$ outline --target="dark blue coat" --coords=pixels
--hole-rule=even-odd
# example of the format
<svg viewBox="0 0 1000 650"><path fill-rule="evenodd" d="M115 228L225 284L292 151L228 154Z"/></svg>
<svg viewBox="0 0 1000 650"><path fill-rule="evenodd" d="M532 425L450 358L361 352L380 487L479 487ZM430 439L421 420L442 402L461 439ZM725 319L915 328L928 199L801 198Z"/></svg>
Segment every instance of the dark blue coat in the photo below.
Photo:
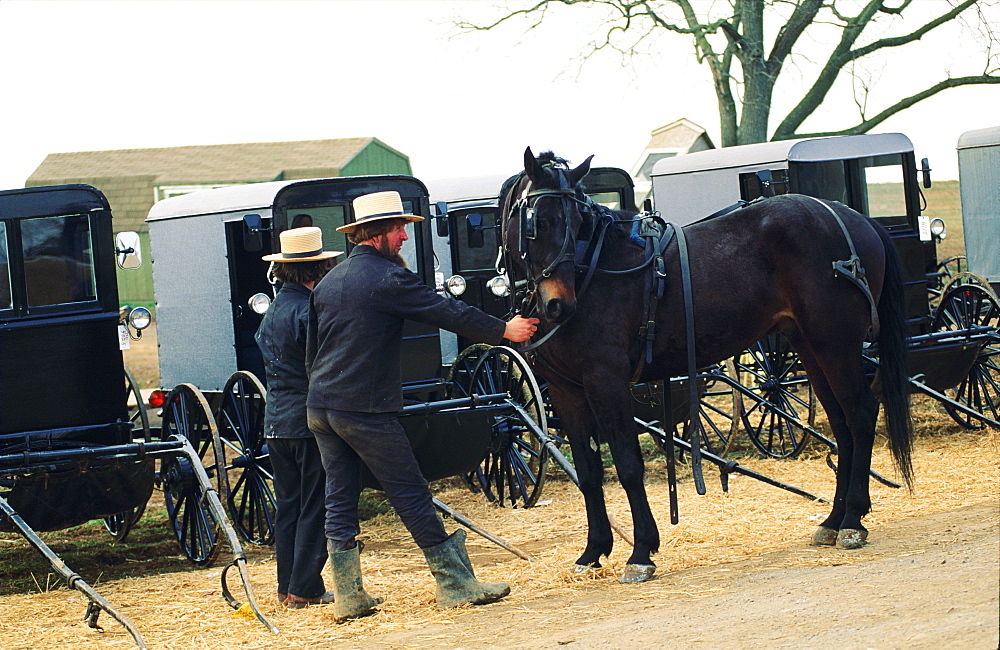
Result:
<svg viewBox="0 0 1000 650"><path fill-rule="evenodd" d="M439 294L422 282L416 274L386 259L374 247L362 245L357 247L317 284L311 298L307 359L309 378L308 407L370 413L389 413L402 411L402 389L401 352L403 323L407 318L452 331L472 340L495 344L501 343L506 323L462 302Z"/></svg>
<svg viewBox="0 0 1000 650"><path fill-rule="evenodd" d="M305 365L306 332L308 323L310 290L299 283L285 282L262 320L255 337L263 357L267 382L267 397L265 411L265 438L311 438L312 434L308 428L306 414L306 401L308 382Z"/></svg>

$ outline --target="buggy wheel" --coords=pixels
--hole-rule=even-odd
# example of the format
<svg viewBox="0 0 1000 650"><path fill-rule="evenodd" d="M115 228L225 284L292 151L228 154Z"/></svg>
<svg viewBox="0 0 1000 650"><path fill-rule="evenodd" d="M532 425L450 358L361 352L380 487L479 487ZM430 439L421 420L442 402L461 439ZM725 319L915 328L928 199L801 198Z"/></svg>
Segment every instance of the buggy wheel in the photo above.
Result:
<svg viewBox="0 0 1000 650"><path fill-rule="evenodd" d="M937 264L934 274L928 283L929 304L937 304L944 293L948 285L960 274L967 271L967 263L965 255L958 255L945 259Z"/></svg>
<svg viewBox="0 0 1000 650"><path fill-rule="evenodd" d="M142 440L148 443L151 439L148 415L139 389L134 377L127 367L124 369L125 377L126 401L129 419L132 424L133 440L137 433L141 432ZM121 542L126 539L134 524L138 522L145 510L145 503L128 511L115 514L104 518L104 526L117 542Z"/></svg>
<svg viewBox="0 0 1000 650"><path fill-rule="evenodd" d="M530 507L537 503L544 485L549 457L548 451L532 433L519 412L499 413L493 417L491 443L483 460L477 469L465 477L472 490L481 490L488 500L501 506ZM526 361L512 348L475 345L462 352L449 373L453 397L506 393L511 401L523 408L542 431L547 431L545 408L540 389Z"/></svg>
<svg viewBox="0 0 1000 650"><path fill-rule="evenodd" d="M220 528L204 501L204 489L200 483L190 457L179 455L166 458L162 461L160 476L169 521L183 552L190 561L201 566L211 563L220 551L219 536ZM162 416L162 435L164 439L176 434L186 437L199 457L209 478L218 475L215 446L217 427L209 405L201 391L191 384L180 384L167 397Z"/></svg>
<svg viewBox="0 0 1000 650"><path fill-rule="evenodd" d="M988 286L973 283L963 284L952 284L943 295L932 326L935 331L981 331L986 328L988 335L968 374L957 387L944 391L948 396L967 407L995 420L1000 420L1000 308L997 297ZM945 402L944 407L951 417L965 428L976 430L986 428L982 422L962 412Z"/></svg>
<svg viewBox="0 0 1000 650"><path fill-rule="evenodd" d="M793 423L787 416L792 416L800 422L813 422L815 403L812 389L797 356L787 339L783 335L771 334L757 342L742 354L732 359L737 381L744 387L740 417L754 446L767 456L778 458L794 457L803 450L808 441L808 434L803 428Z"/></svg>
<svg viewBox="0 0 1000 650"><path fill-rule="evenodd" d="M236 530L245 541L257 545L271 545L274 538L274 521L276 506L273 490L273 476L264 436L264 417L266 392L260 381L251 372L239 371L231 376L224 389L217 417L219 428L216 455L221 460L219 478L220 492Z"/></svg>
<svg viewBox="0 0 1000 650"><path fill-rule="evenodd" d="M698 418L695 429L700 438L701 448L717 456L724 457L731 451L740 429L742 402L738 391L734 389L731 383L735 381L731 376L732 361L727 361L698 373L698 393L699 397ZM681 391L675 394L675 402L684 408L679 422L674 425L673 435L684 439L690 442L690 435L687 423L689 419L688 402L688 389L686 384L680 384Z"/></svg>

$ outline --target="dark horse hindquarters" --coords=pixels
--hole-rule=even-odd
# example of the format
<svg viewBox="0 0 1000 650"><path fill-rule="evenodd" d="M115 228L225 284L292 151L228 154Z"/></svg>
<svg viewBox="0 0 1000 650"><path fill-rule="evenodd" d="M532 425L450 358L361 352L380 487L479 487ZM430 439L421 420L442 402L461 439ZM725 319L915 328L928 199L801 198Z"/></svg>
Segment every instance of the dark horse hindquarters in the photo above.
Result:
<svg viewBox="0 0 1000 650"><path fill-rule="evenodd" d="M867 534L860 520L870 509L868 478L878 405L862 370L861 347L872 320L870 302L855 284L834 274L834 263L849 258L850 246L831 210L835 210L849 231L879 310L883 392L890 421L890 439L899 470L909 480L909 425L905 378L905 354L899 262L883 231L865 217L839 204L824 204L807 197L785 195L685 228L690 249L695 318L697 365L704 366L729 357L770 331L787 332L829 417L840 451L834 507L813 542L857 547ZM578 269L565 252L576 250L579 235L595 232L593 215L577 186L588 170L589 160L575 170L567 170L549 153L536 160L528 150L525 157L525 175L505 199L504 244L513 281L527 281L527 291L535 293L539 315L574 314L560 319L557 331L538 350L538 372L549 382L551 398L570 440L586 503L589 524L588 543L577 564L598 566L600 556L609 554L613 545L601 487L603 470L596 443L607 442L632 509L636 544L628 563L646 579L652 575L650 555L658 550L659 535L643 489L643 468L628 389L643 346L637 340L646 290L644 252L628 238L633 215L614 214L622 222L609 228L588 288L577 296ZM686 341L676 243L665 251L667 289L656 310L654 356L640 377L645 382L685 374ZM533 237L523 237L521 230L527 213L535 220ZM640 268L635 274L611 275L601 271ZM553 299L562 302L559 311L551 308Z"/></svg>

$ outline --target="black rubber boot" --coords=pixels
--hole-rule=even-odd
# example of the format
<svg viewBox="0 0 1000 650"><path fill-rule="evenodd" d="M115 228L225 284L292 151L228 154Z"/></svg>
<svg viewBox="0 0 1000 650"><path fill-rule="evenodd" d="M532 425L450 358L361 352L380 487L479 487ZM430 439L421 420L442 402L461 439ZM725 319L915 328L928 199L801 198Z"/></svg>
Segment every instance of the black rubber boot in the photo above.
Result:
<svg viewBox="0 0 1000 650"><path fill-rule="evenodd" d="M441 544L422 550L436 582L436 597L438 608L452 608L467 604L483 604L496 601L508 595L510 590L506 583L482 583L476 579L465 547L466 533L460 528Z"/></svg>
<svg viewBox="0 0 1000 650"><path fill-rule="evenodd" d="M359 550L358 546L348 550L335 550L332 544L328 542L329 560L333 576L333 590L335 595L334 606L334 618L339 623L344 621L369 615L375 612L375 607L383 602L381 598L373 598L365 591L362 581Z"/></svg>

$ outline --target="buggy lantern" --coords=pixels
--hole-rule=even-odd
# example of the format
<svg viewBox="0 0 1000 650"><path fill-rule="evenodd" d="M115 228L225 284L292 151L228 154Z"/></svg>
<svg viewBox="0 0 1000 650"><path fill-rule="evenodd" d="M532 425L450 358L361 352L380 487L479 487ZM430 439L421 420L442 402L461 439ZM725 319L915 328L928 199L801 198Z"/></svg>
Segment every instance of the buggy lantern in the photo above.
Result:
<svg viewBox="0 0 1000 650"><path fill-rule="evenodd" d="M942 240L946 238L946 226L944 220L938 217L934 217L930 222L930 232L936 239Z"/></svg>
<svg viewBox="0 0 1000 650"><path fill-rule="evenodd" d="M464 277L460 275L453 275L447 279L445 283L448 290L453 296L460 296L466 291L467 283Z"/></svg>
<svg viewBox="0 0 1000 650"><path fill-rule="evenodd" d="M265 314L269 308L271 301L270 297L263 293L257 293L249 298L248 305L253 312L259 315Z"/></svg>
<svg viewBox="0 0 1000 650"><path fill-rule="evenodd" d="M139 331L143 330L149 326L151 322L151 314L149 310L143 307L136 307L129 312L128 319L129 324L136 330Z"/></svg>
<svg viewBox="0 0 1000 650"><path fill-rule="evenodd" d="M503 297L509 295L509 284L505 275L498 275L487 282L487 286L493 294L498 297Z"/></svg>

